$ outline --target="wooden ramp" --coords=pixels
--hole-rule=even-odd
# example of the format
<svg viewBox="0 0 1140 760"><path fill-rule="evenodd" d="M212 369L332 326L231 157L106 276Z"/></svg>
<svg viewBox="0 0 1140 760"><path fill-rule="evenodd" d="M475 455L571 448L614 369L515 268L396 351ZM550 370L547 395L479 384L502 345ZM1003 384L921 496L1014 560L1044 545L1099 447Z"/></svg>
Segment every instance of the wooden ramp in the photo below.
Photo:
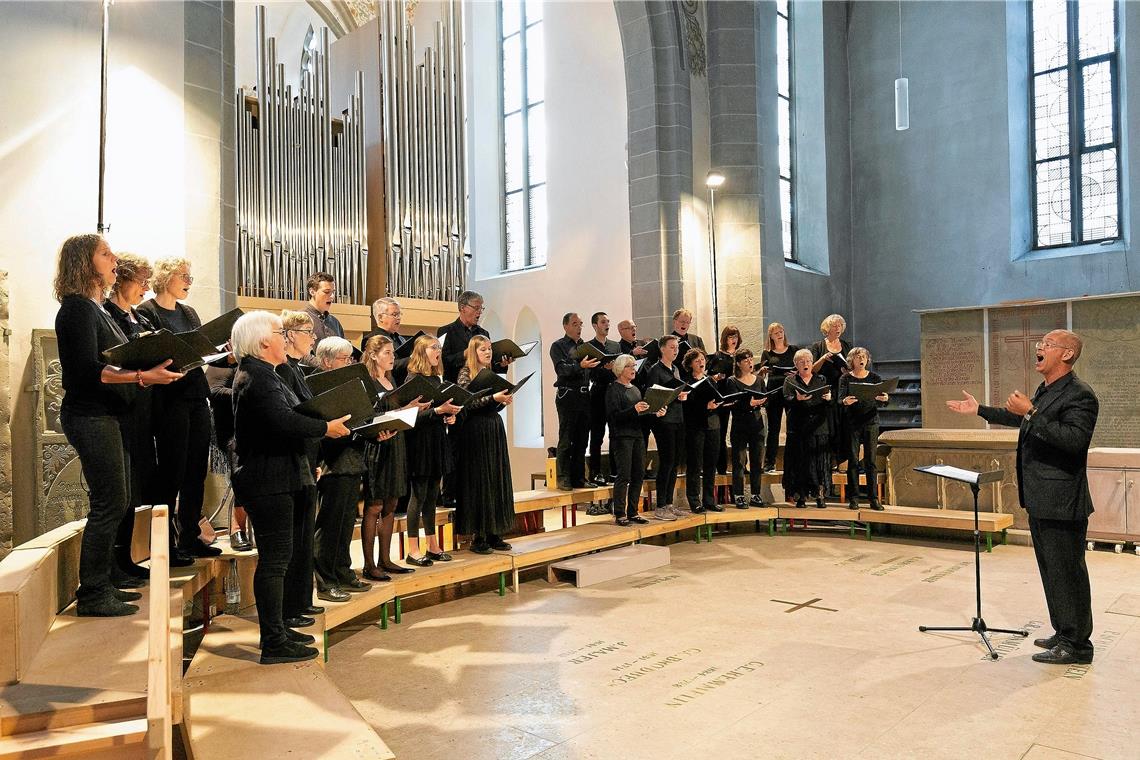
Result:
<svg viewBox="0 0 1140 760"><path fill-rule="evenodd" d="M194 756L204 760L219 758L264 758L295 757L307 760L321 758L394 758L393 753L326 675L319 659L303 663L263 666L258 664L258 628L256 620L232 616L218 617L195 657L184 681L189 742Z"/></svg>
<svg viewBox="0 0 1140 760"><path fill-rule="evenodd" d="M553 583L568 579L577 587L584 587L612 580L670 564L670 551L668 547L642 544L635 544L554 563L548 567L548 582Z"/></svg>
<svg viewBox="0 0 1140 760"><path fill-rule="evenodd" d="M518 594L519 586L518 574L520 569L546 564L551 561L624 544L634 544L640 539L639 526L634 525L623 527L608 523L590 523L553 532L521 537L512 540L513 548L504 554L513 560L512 579L513 590Z"/></svg>

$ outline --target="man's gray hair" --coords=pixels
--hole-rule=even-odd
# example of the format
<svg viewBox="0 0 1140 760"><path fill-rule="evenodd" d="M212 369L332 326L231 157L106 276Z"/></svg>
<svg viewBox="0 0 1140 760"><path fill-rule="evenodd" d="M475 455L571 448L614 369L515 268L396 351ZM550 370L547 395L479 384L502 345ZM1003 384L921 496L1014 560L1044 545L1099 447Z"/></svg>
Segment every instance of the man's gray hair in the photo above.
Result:
<svg viewBox="0 0 1140 760"><path fill-rule="evenodd" d="M252 311L242 315L234 324L231 334L232 349L235 357L239 362L244 356L260 357L262 350L262 343L269 339L274 330L282 330L282 321L278 315L265 311Z"/></svg>
<svg viewBox="0 0 1140 760"><path fill-rule="evenodd" d="M353 350L352 344L345 339L337 336L330 336L321 340L316 347L315 352L316 357L321 366L327 365L340 356L346 354L351 354Z"/></svg>
<svg viewBox="0 0 1140 760"><path fill-rule="evenodd" d="M373 304L372 307L373 316L378 320L379 316L387 311L388 307L395 305L395 306L399 307L399 303L395 298L387 297L378 298Z"/></svg>
<svg viewBox="0 0 1140 760"><path fill-rule="evenodd" d="M469 304L474 301L483 301L484 299L482 295L476 291L466 290L459 294L457 303L459 307Z"/></svg>

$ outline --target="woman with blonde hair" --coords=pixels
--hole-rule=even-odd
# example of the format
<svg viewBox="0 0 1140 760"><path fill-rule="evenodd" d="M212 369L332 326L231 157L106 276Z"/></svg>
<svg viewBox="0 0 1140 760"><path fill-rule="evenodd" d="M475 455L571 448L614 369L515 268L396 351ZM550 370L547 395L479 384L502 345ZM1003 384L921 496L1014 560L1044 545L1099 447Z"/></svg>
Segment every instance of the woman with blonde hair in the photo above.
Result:
<svg viewBox="0 0 1140 760"><path fill-rule="evenodd" d="M76 450L89 491L89 510L80 550L76 613L81 616L121 616L136 613L139 607L126 603L140 598L139 593L119 591L112 583L113 548L116 531L129 505L131 488L129 448L124 439L123 419L128 415L138 388L167 384L180 379L183 375L168 370L169 360L146 370L123 370L106 363L101 352L127 341L127 337L101 305L116 278L116 256L100 235L88 234L69 237L59 250L53 292L60 305L55 321L63 394L59 419L69 444Z"/></svg>
<svg viewBox="0 0 1140 760"><path fill-rule="evenodd" d="M858 509L859 484L856 465L859 461L859 451L862 446L864 472L866 476L870 507L875 510L883 510L878 498L876 462L875 458L878 441L879 427L878 409L889 401L889 396L884 393L877 395L873 401L863 402L852 394L851 385L857 383L875 384L883 381L877 373L870 370L871 356L866 348L854 346L846 357L851 370L842 377L839 384L839 402L842 406L848 434L848 469L849 509Z"/></svg>
<svg viewBox="0 0 1140 760"><path fill-rule="evenodd" d="M411 493L407 516L408 540L407 563L419 567L428 567L435 561L451 561L452 557L440 548L435 529L435 513L439 497L441 479L453 469L446 437L446 426L454 424L461 408L448 402L420 412L416 426L408 432L407 448ZM442 348L436 336L424 335L416 339L408 365L409 380L414 375L419 375L438 387L442 386L443 378ZM428 545L427 553L421 556L419 537L422 524Z"/></svg>
<svg viewBox="0 0 1140 760"><path fill-rule="evenodd" d="M773 322L768 325L765 346L760 358L760 368L767 373L765 390L770 391L783 387L785 379L795 372L793 358L799 347L788 343L783 325L778 322ZM779 437L785 408L782 393L773 393L766 404L767 426L764 469L767 472L774 472L779 448Z"/></svg>
<svg viewBox="0 0 1140 760"><path fill-rule="evenodd" d="M847 326L843 317L838 314L830 314L821 321L820 328L823 338L811 346L814 360L812 372L823 376L831 387L832 402L828 410L830 434L829 440L833 469L848 459L848 437L845 416L839 413L839 381L848 370L846 358L852 347L849 342L841 338Z"/></svg>
<svg viewBox="0 0 1140 760"><path fill-rule="evenodd" d="M414 570L396 564L389 558L397 504L408 492L408 478L406 437L404 433L387 431L377 438L366 441L365 456L367 471L364 482L364 510L361 533L364 566L362 574L367 580L390 581L390 573L405 574ZM374 383L376 411L381 413L392 410L392 405L385 401L385 396L396 388L393 372L395 367L394 343L388 336L378 334L367 339L364 344L362 361ZM378 556L376 551L377 540L380 546Z"/></svg>
<svg viewBox="0 0 1140 760"><path fill-rule="evenodd" d="M211 431L211 418L208 404L209 386L203 368L189 370L183 379L157 390L154 397L154 428L157 459L156 502L177 505L178 529L178 549L193 557L219 556L221 549L205 544L199 537ZM203 324L196 311L183 301L187 298L193 278L190 274L190 263L186 258L170 257L156 260L151 283L155 296L138 306L155 326L175 333L193 331Z"/></svg>

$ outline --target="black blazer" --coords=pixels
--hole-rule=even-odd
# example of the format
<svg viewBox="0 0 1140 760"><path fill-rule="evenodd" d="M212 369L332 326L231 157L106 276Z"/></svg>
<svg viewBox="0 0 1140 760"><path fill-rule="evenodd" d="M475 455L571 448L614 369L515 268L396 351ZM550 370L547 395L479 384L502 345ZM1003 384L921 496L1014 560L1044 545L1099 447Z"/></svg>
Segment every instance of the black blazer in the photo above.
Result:
<svg viewBox="0 0 1140 760"><path fill-rule="evenodd" d="M1052 383L1035 402L1036 412L1027 420L998 407L980 406L977 414L989 422L1019 429L1016 464L1019 498L1022 505L1033 518L1076 521L1084 520L1094 511L1087 481L1087 456L1099 411L1099 401L1091 388L1071 372Z"/></svg>
<svg viewBox="0 0 1140 760"><path fill-rule="evenodd" d="M233 395L235 430L235 467L231 477L236 497L243 503L255 498L276 494L291 493L314 483L305 455L305 439L323 437L327 429L326 422L292 411L298 399L276 373L270 364L256 357L246 356L241 361L233 382Z"/></svg>

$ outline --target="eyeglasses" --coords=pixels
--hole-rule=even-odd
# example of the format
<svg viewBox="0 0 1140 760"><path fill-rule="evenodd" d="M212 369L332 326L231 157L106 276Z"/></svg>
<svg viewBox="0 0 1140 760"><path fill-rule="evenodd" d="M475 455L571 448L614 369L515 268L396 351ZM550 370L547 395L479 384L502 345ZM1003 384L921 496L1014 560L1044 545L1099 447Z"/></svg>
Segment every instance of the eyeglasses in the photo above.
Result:
<svg viewBox="0 0 1140 760"><path fill-rule="evenodd" d="M285 329L281 329L277 330L270 330L271 334L281 335L282 337L286 337L289 331Z"/></svg>
<svg viewBox="0 0 1140 760"><path fill-rule="evenodd" d="M386 316L395 318L403 316L402 315L402 311L397 311L393 312L388 312L384 315Z"/></svg>
<svg viewBox="0 0 1140 760"><path fill-rule="evenodd" d="M1066 350L1070 348L1050 341L1039 341L1035 343L1035 347L1037 350L1041 350L1045 348L1054 348L1062 350Z"/></svg>
<svg viewBox="0 0 1140 760"><path fill-rule="evenodd" d="M289 329L285 332L290 332L304 334L308 334L310 335L314 333L314 330L310 328L306 329Z"/></svg>
<svg viewBox="0 0 1140 760"><path fill-rule="evenodd" d="M462 306L470 309L476 313L481 313L485 311L485 305L474 306L473 304L467 303Z"/></svg>
<svg viewBox="0 0 1140 760"><path fill-rule="evenodd" d="M185 273L180 273L179 275L187 284L191 284L194 282L194 278L190 275Z"/></svg>

